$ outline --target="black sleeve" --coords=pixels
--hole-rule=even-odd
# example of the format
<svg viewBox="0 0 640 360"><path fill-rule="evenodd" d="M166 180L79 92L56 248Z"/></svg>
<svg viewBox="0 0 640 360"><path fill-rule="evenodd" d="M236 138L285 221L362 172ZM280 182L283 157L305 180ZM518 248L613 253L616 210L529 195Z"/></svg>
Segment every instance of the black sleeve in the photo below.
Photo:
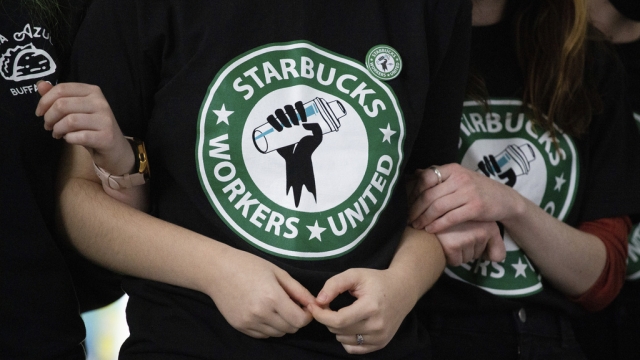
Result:
<svg viewBox="0 0 640 360"><path fill-rule="evenodd" d="M461 0L453 27L445 27L450 34L441 34L443 26L437 21L442 12L437 6L450 6L450 4L444 5L440 2L429 12L433 15L427 21L430 41L428 42L431 80L426 100L425 114L421 127L406 168L407 173L411 174L415 169L424 168L433 165L441 165L457 161L460 126L460 121L468 74L471 33L471 1ZM446 54L438 58L436 54ZM438 133L437 137L428 135Z"/></svg>
<svg viewBox="0 0 640 360"><path fill-rule="evenodd" d="M144 139L146 132L146 124L153 104L153 79L154 67L144 63L145 48L141 38L137 2L128 0L94 0L88 11L74 43L71 68L71 80L98 85L107 99L124 134Z"/></svg>
<svg viewBox="0 0 640 360"><path fill-rule="evenodd" d="M587 136L588 146L587 164L583 164L588 172L587 186L582 211L581 221L588 221L600 218L628 215L634 216L640 214L640 136L628 103L625 99L626 93L623 85L622 69L614 59L608 59L601 68L602 72L600 89L603 102L603 112L594 117Z"/></svg>

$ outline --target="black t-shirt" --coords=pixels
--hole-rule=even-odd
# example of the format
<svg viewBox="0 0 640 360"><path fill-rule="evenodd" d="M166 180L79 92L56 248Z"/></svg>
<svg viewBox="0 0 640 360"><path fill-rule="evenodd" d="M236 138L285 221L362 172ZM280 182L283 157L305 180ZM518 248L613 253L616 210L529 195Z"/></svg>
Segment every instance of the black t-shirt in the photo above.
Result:
<svg viewBox="0 0 640 360"><path fill-rule="evenodd" d="M640 129L640 60L640 40L631 43L621 44L616 44L615 47L617 53L624 66L626 73L625 79L627 86L629 99L630 99L632 108L635 114L635 118Z"/></svg>
<svg viewBox="0 0 640 360"><path fill-rule="evenodd" d="M638 138L625 100L621 73L613 58L603 54L589 71L597 79L604 106L602 113L594 116L587 133L579 138L561 133L558 137L559 154L548 133L532 125L530 112L521 102L523 75L518 65L511 28L507 20L495 25L473 28L471 66L485 81L489 95L488 103L489 113L485 113L485 105L472 101L465 102L461 124L459 161L465 166L510 186L557 218L572 226L592 220L638 213L640 190L638 167L640 154ZM456 268L448 266L444 275L425 298L427 311L461 314L467 312L476 314L497 311L514 310L527 305L577 315L582 311L567 299L542 277L533 261L514 243L506 231L507 259L501 263L479 260Z"/></svg>
<svg viewBox="0 0 640 360"><path fill-rule="evenodd" d="M640 60L640 40L631 43L621 44L616 44L615 48L624 66L626 73L625 79L628 91L628 96L634 113L634 117L640 131ZM627 275L629 280L636 280L640 277L640 224L637 223L640 221L640 216L633 219L636 223L629 237L629 256L627 270ZM636 281L634 281L634 287L640 287ZM640 294L640 289L635 292Z"/></svg>
<svg viewBox="0 0 640 360"><path fill-rule="evenodd" d="M2 296L0 303L0 326L3 330L0 339L2 358L22 359L45 358L84 359L84 351L81 344L86 334L80 315L71 277L60 250L52 237L53 221L54 179L61 143L53 139L50 133L44 130L42 120L34 115L39 97L34 84L41 79L57 83L62 64L52 43L50 29L41 23L35 22L18 1L4 0L0 9L0 125L2 139L0 146L0 249L0 292Z"/></svg>
<svg viewBox="0 0 640 360"><path fill-rule="evenodd" d="M88 261L55 235L54 227L54 181L63 141L53 139L50 132L44 130L43 121L34 114L39 98L34 84L41 79L57 84L68 71L68 59L74 34L77 29L86 5L86 1L60 1L56 4L67 17L44 21L35 8L28 10L21 1L3 0L0 4L0 123L0 133L2 137L0 164L3 174L0 181L0 226L2 278L0 292L12 296L4 296L0 311L0 323L7 333L0 341L3 356L10 358L84 358L84 351L80 343L84 340L85 332L79 313L107 305L124 295L120 285L121 277ZM46 25L50 23L59 24L53 30Z"/></svg>
<svg viewBox="0 0 640 360"><path fill-rule="evenodd" d="M104 1L95 2L77 39L75 51L76 79L101 86L125 134L144 138L152 168L152 212L155 216L269 260L282 268L316 295L330 276L352 267L387 268L406 224L406 202L401 174L414 168L454 161L468 58L470 7L467 1L247 1L221 2L197 1ZM295 334L264 340L249 338L229 326L209 297L201 293L141 279L127 279L124 286L130 297L127 312L131 335L123 347L124 354L163 352L205 358L320 358L349 357L332 333L315 321ZM427 336L411 313L386 349L358 358L401 358L426 350ZM331 305L338 309L354 300L345 294Z"/></svg>

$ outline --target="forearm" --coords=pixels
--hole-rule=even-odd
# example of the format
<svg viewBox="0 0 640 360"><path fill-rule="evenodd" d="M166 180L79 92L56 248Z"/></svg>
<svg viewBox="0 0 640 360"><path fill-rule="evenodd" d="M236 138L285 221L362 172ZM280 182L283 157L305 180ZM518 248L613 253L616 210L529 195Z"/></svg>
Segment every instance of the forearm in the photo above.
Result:
<svg viewBox="0 0 640 360"><path fill-rule="evenodd" d="M542 209L523 197L521 202L511 216L502 221L506 229L514 240L533 262L547 280L551 282L557 289L569 296L577 296L586 292L598 279L604 268L606 260L606 249L602 241L596 236L583 232L564 223L551 216Z"/></svg>
<svg viewBox="0 0 640 360"><path fill-rule="evenodd" d="M75 147L65 154L66 163L77 165L63 167L59 183L59 218L62 229L72 244L83 254L94 261L114 271L202 291L215 272L214 266L219 262L212 262L210 257L226 253L230 249L225 245L188 230L158 219L128 206L110 197L103 191L101 184L92 179L90 157L83 148Z"/></svg>
<svg viewBox="0 0 640 360"><path fill-rule="evenodd" d="M403 237L401 241L390 265L389 270L397 274L396 278L398 282L403 282L404 287L409 291L405 297L415 302L430 289L440 276L445 266L445 256L441 245L436 236L427 232L407 227L403 233Z"/></svg>

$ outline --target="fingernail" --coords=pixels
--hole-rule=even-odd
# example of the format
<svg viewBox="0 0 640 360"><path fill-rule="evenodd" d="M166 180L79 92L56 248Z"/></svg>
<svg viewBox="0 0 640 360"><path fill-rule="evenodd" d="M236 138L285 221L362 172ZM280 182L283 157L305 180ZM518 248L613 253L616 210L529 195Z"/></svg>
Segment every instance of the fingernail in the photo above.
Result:
<svg viewBox="0 0 640 360"><path fill-rule="evenodd" d="M326 299L327 301L327 296L324 292L320 292L318 296L317 297L317 301L320 303L325 303Z"/></svg>

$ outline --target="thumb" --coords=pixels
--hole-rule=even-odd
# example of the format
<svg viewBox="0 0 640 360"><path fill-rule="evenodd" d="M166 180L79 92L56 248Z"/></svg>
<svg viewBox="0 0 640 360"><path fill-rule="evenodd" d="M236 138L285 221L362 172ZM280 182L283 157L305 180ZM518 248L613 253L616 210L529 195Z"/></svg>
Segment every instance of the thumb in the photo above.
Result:
<svg viewBox="0 0 640 360"><path fill-rule="evenodd" d="M42 80L39 80L36 84L37 89L39 94L42 96L43 96L53 88L53 86L50 82Z"/></svg>
<svg viewBox="0 0 640 360"><path fill-rule="evenodd" d="M326 281L324 286L319 293L317 299L319 306L326 306L332 302L338 295L346 291L355 290L361 279L357 276L357 272L352 270L348 270L332 277Z"/></svg>

